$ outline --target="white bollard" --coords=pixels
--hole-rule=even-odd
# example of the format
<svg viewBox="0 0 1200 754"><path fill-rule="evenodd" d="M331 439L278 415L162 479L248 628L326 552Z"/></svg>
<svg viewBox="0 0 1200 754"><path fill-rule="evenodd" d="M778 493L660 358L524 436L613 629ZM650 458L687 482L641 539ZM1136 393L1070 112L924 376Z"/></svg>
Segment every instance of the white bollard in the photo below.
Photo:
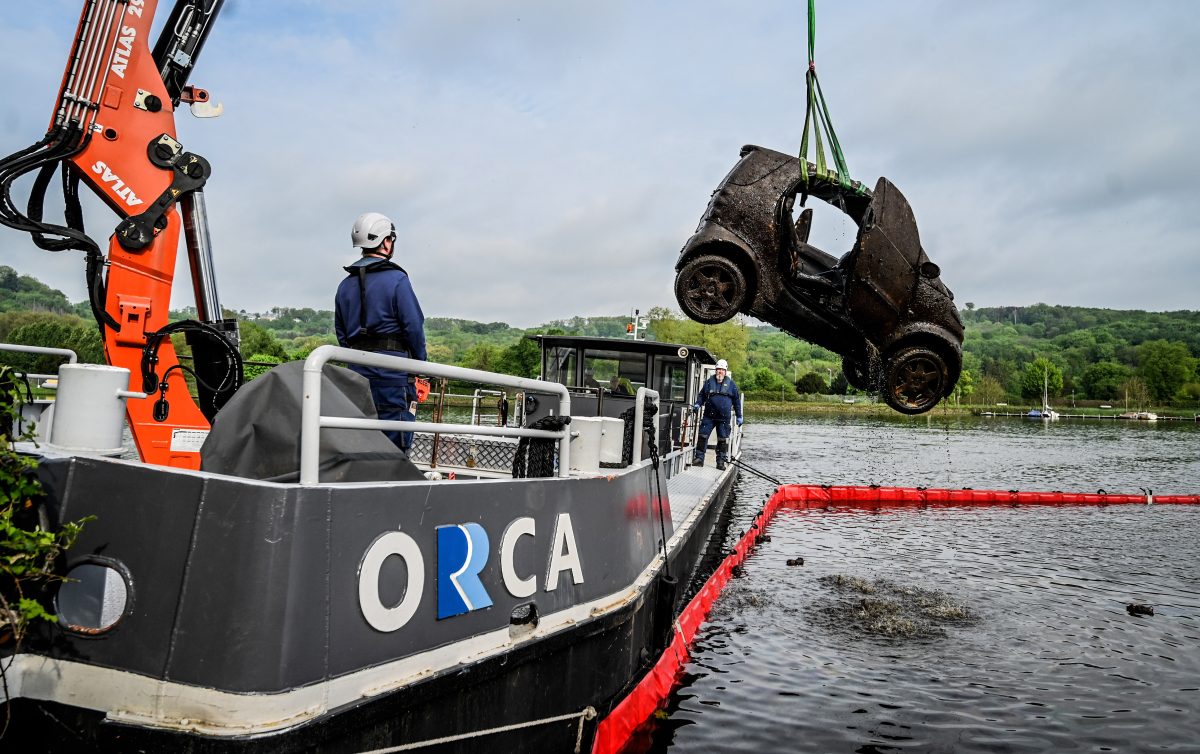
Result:
<svg viewBox="0 0 1200 754"><path fill-rule="evenodd" d="M59 369L59 379L48 445L60 450L104 454L120 454L123 450L123 435L126 397L145 397L140 393L131 393L128 389L130 371L124 368L89 364L64 364Z"/></svg>

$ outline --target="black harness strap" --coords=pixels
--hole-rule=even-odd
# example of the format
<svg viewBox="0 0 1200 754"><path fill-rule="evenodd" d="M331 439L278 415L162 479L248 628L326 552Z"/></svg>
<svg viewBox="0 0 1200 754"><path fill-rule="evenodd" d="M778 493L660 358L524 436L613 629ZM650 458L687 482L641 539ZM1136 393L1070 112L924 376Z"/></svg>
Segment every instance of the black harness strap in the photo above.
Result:
<svg viewBox="0 0 1200 754"><path fill-rule="evenodd" d="M380 259L364 266L356 264L343 268L351 275L357 277L360 296L359 302L360 310L360 331L355 337L349 340L350 345L361 350L383 350L404 352L408 356L407 344L389 335L378 335L371 332L367 325L367 307L366 274L388 270L397 270L408 275L404 269L390 260Z"/></svg>

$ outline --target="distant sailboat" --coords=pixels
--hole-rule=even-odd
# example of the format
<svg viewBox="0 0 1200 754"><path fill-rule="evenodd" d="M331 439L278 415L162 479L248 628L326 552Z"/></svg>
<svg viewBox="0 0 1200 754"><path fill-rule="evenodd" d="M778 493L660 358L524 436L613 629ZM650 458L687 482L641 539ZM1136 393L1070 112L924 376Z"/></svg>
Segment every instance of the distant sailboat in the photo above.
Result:
<svg viewBox="0 0 1200 754"><path fill-rule="evenodd" d="M1044 371L1043 403L1041 409L1033 409L1026 415L1030 418L1035 418L1052 421L1060 419L1060 415L1050 407L1048 400L1048 366Z"/></svg>

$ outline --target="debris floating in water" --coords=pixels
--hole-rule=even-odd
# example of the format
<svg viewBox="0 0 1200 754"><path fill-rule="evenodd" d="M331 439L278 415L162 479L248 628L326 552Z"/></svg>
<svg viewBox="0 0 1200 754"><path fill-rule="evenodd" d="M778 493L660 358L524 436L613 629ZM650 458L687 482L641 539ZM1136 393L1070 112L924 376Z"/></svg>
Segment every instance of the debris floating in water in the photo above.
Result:
<svg viewBox="0 0 1200 754"><path fill-rule="evenodd" d="M838 599L828 599L817 603L818 613L830 627L847 627L869 635L899 638L937 638L945 635L944 625L968 625L979 618L966 604L953 598L946 592L899 584L883 578L867 579L857 576L838 574L819 577L818 581L839 595Z"/></svg>
<svg viewBox="0 0 1200 754"><path fill-rule="evenodd" d="M1151 616L1155 615L1154 607L1139 603L1131 603L1126 606L1126 609L1129 614L1135 616Z"/></svg>
<svg viewBox="0 0 1200 754"><path fill-rule="evenodd" d="M787 566L803 566L805 561L803 557L795 557L797 558L788 559L786 562Z"/></svg>

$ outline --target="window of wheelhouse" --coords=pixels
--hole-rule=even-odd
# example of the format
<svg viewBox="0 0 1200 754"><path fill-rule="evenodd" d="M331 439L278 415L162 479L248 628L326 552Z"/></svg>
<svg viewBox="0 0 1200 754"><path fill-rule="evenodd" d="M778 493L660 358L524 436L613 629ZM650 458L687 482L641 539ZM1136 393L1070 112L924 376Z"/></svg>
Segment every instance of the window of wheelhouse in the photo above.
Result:
<svg viewBox="0 0 1200 754"><path fill-rule="evenodd" d="M543 373L546 381L559 383L568 386L576 386L576 349L572 347L557 346L559 347L547 347L545 351Z"/></svg>
<svg viewBox="0 0 1200 754"><path fill-rule="evenodd" d="M683 360L674 360L660 359L657 366L658 382L656 389L663 400L682 401L686 400L687 384L687 366Z"/></svg>
<svg viewBox="0 0 1200 754"><path fill-rule="evenodd" d="M603 388L610 393L618 395L634 395L639 387L645 387L647 375L647 357L643 354L591 349L585 349L583 359L583 387Z"/></svg>

